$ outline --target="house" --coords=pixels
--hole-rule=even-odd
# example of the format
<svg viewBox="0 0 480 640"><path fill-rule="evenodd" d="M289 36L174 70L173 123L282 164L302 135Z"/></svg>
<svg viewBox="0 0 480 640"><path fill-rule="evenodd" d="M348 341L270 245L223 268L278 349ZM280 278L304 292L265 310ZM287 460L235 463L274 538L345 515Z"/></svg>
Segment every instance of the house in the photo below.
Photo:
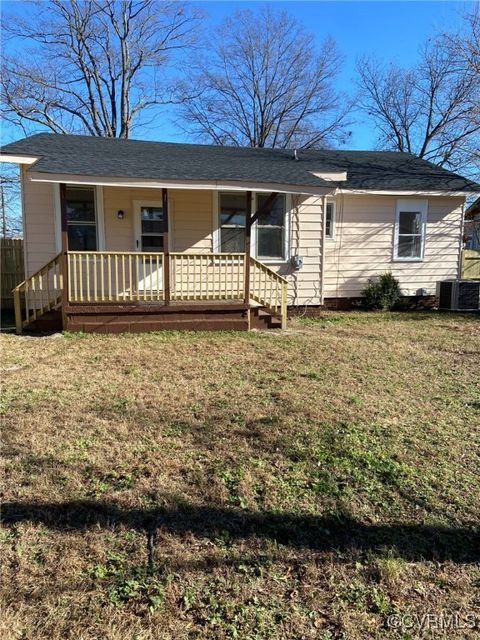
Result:
<svg viewBox="0 0 480 640"><path fill-rule="evenodd" d="M465 216L464 238L465 248L469 250L473 250L480 251L480 197L470 205L466 211Z"/></svg>
<svg viewBox="0 0 480 640"><path fill-rule="evenodd" d="M60 317L65 329L89 331L135 331L168 328L247 328L257 326L286 326L287 308L333 307L357 300L369 279L389 270L399 279L405 297L426 298L435 295L437 280L458 277L465 196L480 191L479 185L410 155L392 152L245 148L151 142L40 133L2 147L0 160L19 163L21 171L26 280L16 290L18 330Z"/></svg>

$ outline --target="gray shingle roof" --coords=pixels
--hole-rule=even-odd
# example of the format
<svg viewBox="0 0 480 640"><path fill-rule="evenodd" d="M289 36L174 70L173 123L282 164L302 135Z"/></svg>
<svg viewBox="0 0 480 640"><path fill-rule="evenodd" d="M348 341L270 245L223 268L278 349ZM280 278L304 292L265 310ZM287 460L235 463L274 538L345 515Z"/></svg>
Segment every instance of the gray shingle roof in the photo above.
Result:
<svg viewBox="0 0 480 640"><path fill-rule="evenodd" d="M256 148L224 147L193 144L169 143L41 133L4 146L0 153L16 155L32 155L40 158L29 170L37 172L96 176L145 178L154 180L231 181L284 184L313 187L331 187L332 183L313 176L311 172L347 172L347 181L336 183L340 187L352 190L472 191L480 193L480 186L460 176L411 155L395 152L368 151L300 150L295 162L292 150Z"/></svg>

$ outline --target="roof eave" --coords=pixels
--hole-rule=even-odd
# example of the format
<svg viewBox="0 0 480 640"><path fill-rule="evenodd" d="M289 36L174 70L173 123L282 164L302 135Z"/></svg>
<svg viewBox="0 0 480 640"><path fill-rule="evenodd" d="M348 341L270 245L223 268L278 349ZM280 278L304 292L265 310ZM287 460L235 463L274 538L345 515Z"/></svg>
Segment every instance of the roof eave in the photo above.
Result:
<svg viewBox="0 0 480 640"><path fill-rule="evenodd" d="M427 189L411 190L391 189L387 190L369 189L346 189L340 186L336 191L336 195L340 194L353 195L382 195L415 196L451 196L466 197L474 195L479 192L476 191L464 190L438 189Z"/></svg>
<svg viewBox="0 0 480 640"><path fill-rule="evenodd" d="M300 195L316 195L321 196L334 193L336 185L300 185L284 183L260 182L253 182L233 180L190 180L158 179L127 177L93 176L70 174L59 174L29 171L26 175L28 180L35 182L60 183L83 185L90 185L141 188L161 188L203 190L226 190L243 192L248 191L264 192L268 193L275 192Z"/></svg>

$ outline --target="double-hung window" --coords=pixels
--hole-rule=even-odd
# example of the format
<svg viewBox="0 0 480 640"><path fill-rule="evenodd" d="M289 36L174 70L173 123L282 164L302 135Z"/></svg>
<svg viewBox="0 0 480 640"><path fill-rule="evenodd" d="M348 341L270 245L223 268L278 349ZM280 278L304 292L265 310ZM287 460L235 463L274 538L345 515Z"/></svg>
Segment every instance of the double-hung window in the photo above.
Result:
<svg viewBox="0 0 480 640"><path fill-rule="evenodd" d="M97 239L97 220L95 202L95 187L67 187L66 192L67 226L68 236L68 245L71 250L82 251L96 251L98 242Z"/></svg>
<svg viewBox="0 0 480 640"><path fill-rule="evenodd" d="M325 237L331 239L335 237L335 202L327 202L326 206L325 229Z"/></svg>
<svg viewBox="0 0 480 640"><path fill-rule="evenodd" d="M246 199L244 194L220 193L220 251L230 253L243 253L245 250L245 235L246 213Z"/></svg>
<svg viewBox="0 0 480 640"><path fill-rule="evenodd" d="M252 228L252 255L261 260L282 261L286 259L286 194L279 194L270 210L261 213ZM244 193L239 194L226 192L219 194L219 251L228 253L245 252L246 202L246 197ZM268 199L269 194L257 194L252 207L253 211L262 207Z"/></svg>
<svg viewBox="0 0 480 640"><path fill-rule="evenodd" d="M427 205L427 200L397 200L397 206L395 232L394 259L407 261L412 260L422 260L424 255L425 234Z"/></svg>
<svg viewBox="0 0 480 640"><path fill-rule="evenodd" d="M285 240L286 236L286 198L285 194L279 194L276 199L270 211L265 211L259 215L257 225L257 257L261 260L284 260L286 256ZM259 194L257 197L257 205L260 209L265 203L269 196L265 194Z"/></svg>

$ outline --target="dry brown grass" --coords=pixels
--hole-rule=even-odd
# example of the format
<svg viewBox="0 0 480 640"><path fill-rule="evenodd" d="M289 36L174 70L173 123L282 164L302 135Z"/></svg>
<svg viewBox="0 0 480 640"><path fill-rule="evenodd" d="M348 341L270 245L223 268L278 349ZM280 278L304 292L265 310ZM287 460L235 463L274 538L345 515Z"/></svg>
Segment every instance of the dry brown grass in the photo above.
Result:
<svg viewBox="0 0 480 640"><path fill-rule="evenodd" d="M114 336L2 337L4 492L2 637L7 639L179 639L344 638L349 639L431 637L429 630L417 628L403 634L387 625L391 613L475 613L480 621L479 588L480 324L477 318L435 314L352 314L327 314L318 321L296 320L285 334L172 333ZM450 638L478 638L478 630L456 628L447 632Z"/></svg>

